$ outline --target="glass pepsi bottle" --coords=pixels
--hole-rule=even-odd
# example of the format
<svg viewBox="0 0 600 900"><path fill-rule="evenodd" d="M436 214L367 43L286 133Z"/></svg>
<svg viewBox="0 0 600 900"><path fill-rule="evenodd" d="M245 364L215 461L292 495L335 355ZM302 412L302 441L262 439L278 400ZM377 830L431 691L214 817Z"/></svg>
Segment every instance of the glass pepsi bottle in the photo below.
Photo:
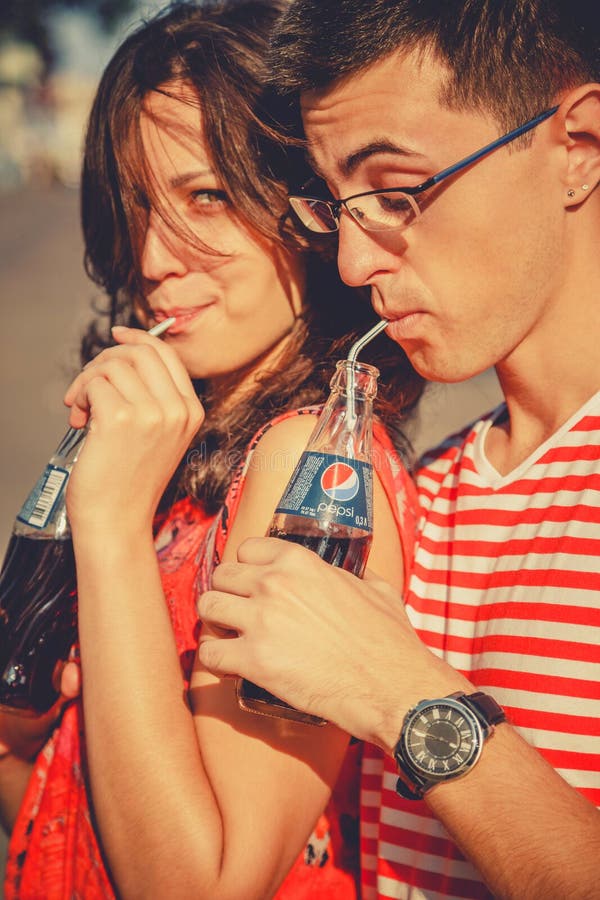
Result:
<svg viewBox="0 0 600 900"><path fill-rule="evenodd" d="M303 545L331 564L361 577L365 568L371 544L373 523L372 406L377 390L378 370L373 366L348 360L340 360L330 384L331 394L319 417L309 441L277 506L268 535ZM316 725L326 724L325 720L296 710L259 686L241 678L236 681L238 702L244 710Z"/></svg>
<svg viewBox="0 0 600 900"><path fill-rule="evenodd" d="M33 715L45 713L59 696L53 681L58 672L57 666L67 659L77 635L77 603L75 563L65 501L66 489L71 469L81 449L86 430L69 428L16 518L0 575L0 706L10 711Z"/></svg>

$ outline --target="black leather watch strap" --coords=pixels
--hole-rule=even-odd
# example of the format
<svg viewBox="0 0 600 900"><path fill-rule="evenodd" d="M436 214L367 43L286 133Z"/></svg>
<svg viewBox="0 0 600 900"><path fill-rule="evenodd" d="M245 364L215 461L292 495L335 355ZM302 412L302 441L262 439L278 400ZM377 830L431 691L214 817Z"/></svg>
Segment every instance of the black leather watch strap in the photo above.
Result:
<svg viewBox="0 0 600 900"><path fill-rule="evenodd" d="M414 787L410 787L408 783L401 777L397 778L395 789L399 796L409 800L421 800L424 796L424 791L422 787L418 787L414 781L414 775L412 775Z"/></svg>
<svg viewBox="0 0 600 900"><path fill-rule="evenodd" d="M496 701L489 695L481 691L479 691L468 695L460 692L452 695L455 699L459 699L465 703L489 725L495 725L500 723L506 721L506 716L504 711Z"/></svg>

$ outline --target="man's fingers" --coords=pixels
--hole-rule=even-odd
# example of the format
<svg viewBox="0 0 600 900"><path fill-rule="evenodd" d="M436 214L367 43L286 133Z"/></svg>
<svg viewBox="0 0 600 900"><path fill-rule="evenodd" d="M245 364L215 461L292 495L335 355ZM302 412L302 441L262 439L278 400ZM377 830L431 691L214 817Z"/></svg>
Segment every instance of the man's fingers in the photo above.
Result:
<svg viewBox="0 0 600 900"><path fill-rule="evenodd" d="M216 639L214 635L200 633L198 651L198 659L202 666L215 675L221 677L233 676L237 675L237 665L239 658L239 652L241 637L233 637L226 639Z"/></svg>
<svg viewBox="0 0 600 900"><path fill-rule="evenodd" d="M362 577L362 580L371 584L372 587L383 586L390 587L388 583L379 575L372 570L367 567Z"/></svg>
<svg viewBox="0 0 600 900"><path fill-rule="evenodd" d="M213 573L211 586L213 590L242 597L249 597L255 587L257 575L256 567L246 564L231 562L227 562L218 565Z"/></svg>
<svg viewBox="0 0 600 900"><path fill-rule="evenodd" d="M298 545L279 538L267 537L254 537L247 539L240 544L237 553L239 562L259 566L267 565L285 557L287 564L291 564L292 560L300 561L307 559L306 555L313 552Z"/></svg>
<svg viewBox="0 0 600 900"><path fill-rule="evenodd" d="M212 626L227 631L233 631L237 633L243 633L250 616L251 601L247 599L239 599L221 591L214 589L202 594L197 604L197 608L200 619Z"/></svg>
<svg viewBox="0 0 600 900"><path fill-rule="evenodd" d="M243 541L238 548L237 553L237 557L240 563L245 563L253 565L264 565L273 562L277 555L279 549L279 545L284 543L276 539L263 537L253 537Z"/></svg>

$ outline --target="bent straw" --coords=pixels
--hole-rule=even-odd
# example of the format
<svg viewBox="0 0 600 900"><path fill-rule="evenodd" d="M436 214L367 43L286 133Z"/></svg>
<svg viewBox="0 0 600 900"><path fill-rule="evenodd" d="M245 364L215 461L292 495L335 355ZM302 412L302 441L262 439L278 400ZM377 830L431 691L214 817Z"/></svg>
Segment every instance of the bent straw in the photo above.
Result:
<svg viewBox="0 0 600 900"><path fill-rule="evenodd" d="M359 352L370 342L386 328L389 323L388 320L382 319L352 345L348 354L347 363L353 365L356 363ZM355 392L354 387L354 379L350 376L347 388L346 421L347 425L350 430L354 428L356 421Z"/></svg>
<svg viewBox="0 0 600 900"><path fill-rule="evenodd" d="M352 363L356 362L358 354L364 347L386 328L389 323L387 319L382 319L364 335L352 345L348 354L347 361Z"/></svg>

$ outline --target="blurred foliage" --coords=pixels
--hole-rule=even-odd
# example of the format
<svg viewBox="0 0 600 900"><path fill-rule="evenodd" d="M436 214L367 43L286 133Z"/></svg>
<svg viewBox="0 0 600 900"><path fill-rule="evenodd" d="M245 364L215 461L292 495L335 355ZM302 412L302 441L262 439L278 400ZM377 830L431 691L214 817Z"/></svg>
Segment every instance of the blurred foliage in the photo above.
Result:
<svg viewBox="0 0 600 900"><path fill-rule="evenodd" d="M48 21L51 14L54 10L70 8L85 10L96 15L103 28L109 31L116 25L121 17L134 9L136 0L0 0L0 41L12 38L32 44L40 52L47 74L52 68L55 57Z"/></svg>

